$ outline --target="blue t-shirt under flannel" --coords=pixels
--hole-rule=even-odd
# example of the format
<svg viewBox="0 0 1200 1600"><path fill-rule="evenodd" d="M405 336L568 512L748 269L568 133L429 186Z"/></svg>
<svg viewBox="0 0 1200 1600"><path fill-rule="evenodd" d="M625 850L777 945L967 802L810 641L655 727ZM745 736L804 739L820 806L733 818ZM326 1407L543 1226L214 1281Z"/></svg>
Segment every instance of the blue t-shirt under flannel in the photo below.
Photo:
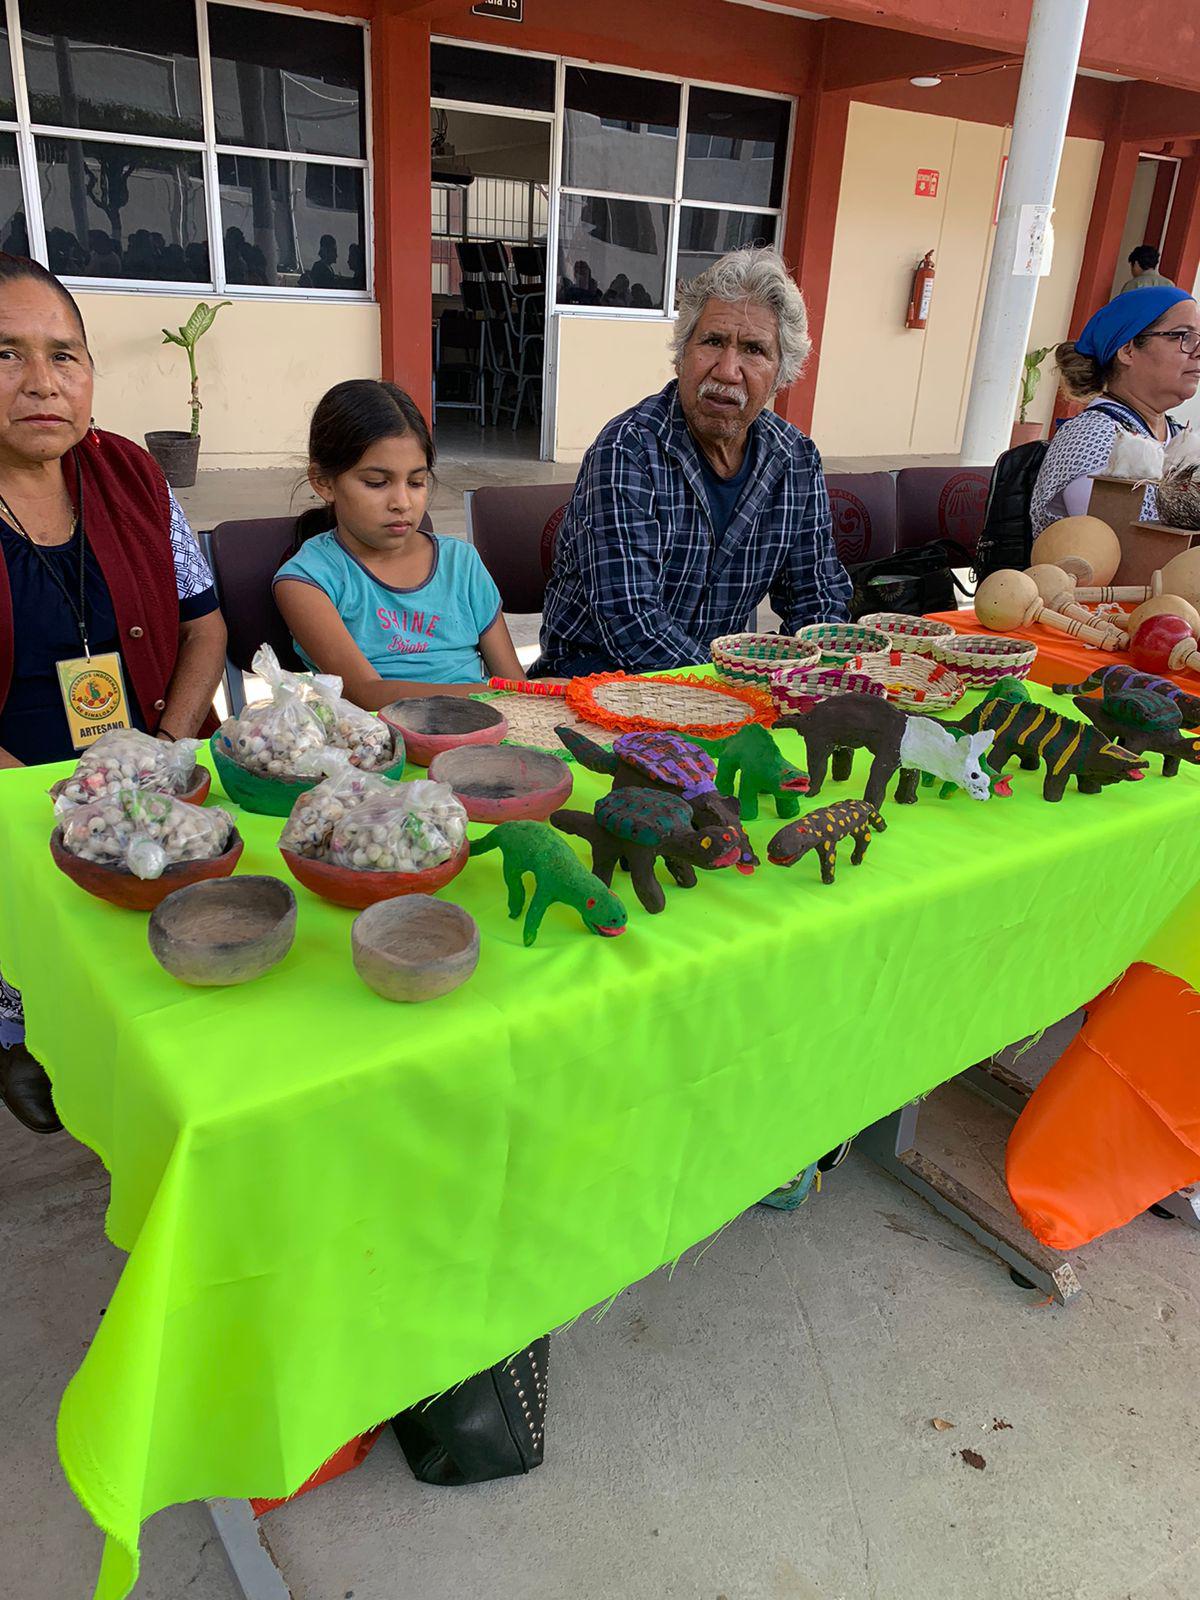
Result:
<svg viewBox="0 0 1200 1600"><path fill-rule="evenodd" d="M500 593L473 546L460 539L427 534L434 546L434 567L424 584L409 590L384 584L344 547L333 531L312 538L276 573L275 582L286 579L308 583L328 596L354 641L379 677L438 683L473 683L481 681L485 673L477 645L501 611ZM314 665L297 643L298 651L309 666Z"/></svg>

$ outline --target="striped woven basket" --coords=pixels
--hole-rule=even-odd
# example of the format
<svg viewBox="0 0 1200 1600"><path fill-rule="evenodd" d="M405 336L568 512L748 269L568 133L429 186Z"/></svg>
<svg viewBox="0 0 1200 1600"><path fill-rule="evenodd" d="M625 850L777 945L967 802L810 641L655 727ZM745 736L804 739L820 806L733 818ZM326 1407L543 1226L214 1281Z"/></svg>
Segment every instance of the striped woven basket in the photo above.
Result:
<svg viewBox="0 0 1200 1600"><path fill-rule="evenodd" d="M933 648L934 659L952 669L966 688L988 687L1005 677L1026 678L1038 653L1035 643L994 635L955 635L949 639L938 640Z"/></svg>
<svg viewBox="0 0 1200 1600"><path fill-rule="evenodd" d="M964 687L962 679L947 666L911 651L897 649L854 658L847 669L865 676L882 685L888 700L900 709L926 714L951 708L962 698Z"/></svg>
<svg viewBox="0 0 1200 1600"><path fill-rule="evenodd" d="M888 635L894 648L903 651L927 654L931 652L935 640L953 635L954 631L950 624L935 619L899 613L880 612L866 615L859 619L861 626L872 628Z"/></svg>
<svg viewBox="0 0 1200 1600"><path fill-rule="evenodd" d="M786 635L750 633L738 633L713 640L710 649L717 677L726 683L769 690L771 670L781 665L814 666L819 663L821 654L819 646Z"/></svg>
<svg viewBox="0 0 1200 1600"><path fill-rule="evenodd" d="M820 648L822 665L841 665L855 656L889 649L892 643L889 634L877 629L851 623L820 623L803 626L796 631L795 639L816 644Z"/></svg>
<svg viewBox="0 0 1200 1600"><path fill-rule="evenodd" d="M852 671L845 667L820 665L816 667L783 666L772 670L770 689L771 697L780 713L809 711L815 702L836 695L855 692L881 697L886 693L883 683L862 672Z"/></svg>

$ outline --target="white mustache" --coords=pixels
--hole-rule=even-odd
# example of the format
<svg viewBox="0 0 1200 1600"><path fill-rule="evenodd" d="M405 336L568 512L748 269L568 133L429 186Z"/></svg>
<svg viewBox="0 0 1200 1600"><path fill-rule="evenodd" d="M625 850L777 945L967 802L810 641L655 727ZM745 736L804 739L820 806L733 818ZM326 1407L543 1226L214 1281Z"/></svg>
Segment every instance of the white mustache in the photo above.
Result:
<svg viewBox="0 0 1200 1600"><path fill-rule="evenodd" d="M743 387L725 385L715 380L705 380L698 388L698 398L716 397L734 401L740 408L744 408L748 402L748 391Z"/></svg>

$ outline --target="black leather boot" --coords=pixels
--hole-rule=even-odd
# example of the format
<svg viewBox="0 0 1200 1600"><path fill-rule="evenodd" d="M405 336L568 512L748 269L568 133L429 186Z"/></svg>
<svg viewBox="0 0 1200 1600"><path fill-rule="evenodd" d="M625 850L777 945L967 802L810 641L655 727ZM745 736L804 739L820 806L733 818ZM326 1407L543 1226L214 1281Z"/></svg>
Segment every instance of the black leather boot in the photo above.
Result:
<svg viewBox="0 0 1200 1600"><path fill-rule="evenodd" d="M54 1108L50 1081L42 1066L22 1044L8 1049L0 1048L0 1097L11 1112L24 1126L35 1133L50 1134L62 1130L63 1125Z"/></svg>

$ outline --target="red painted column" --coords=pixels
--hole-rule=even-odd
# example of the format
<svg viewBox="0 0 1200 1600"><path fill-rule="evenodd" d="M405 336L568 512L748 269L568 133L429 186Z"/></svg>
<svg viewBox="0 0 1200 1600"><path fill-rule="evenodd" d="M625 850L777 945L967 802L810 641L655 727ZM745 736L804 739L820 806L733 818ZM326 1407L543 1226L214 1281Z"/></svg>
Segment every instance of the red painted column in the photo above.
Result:
<svg viewBox="0 0 1200 1600"><path fill-rule="evenodd" d="M806 431L811 428L822 337L827 304L850 101L846 94L823 94L818 90L800 100L788 197L787 224L782 252L805 296L813 351L803 376L780 397L777 408L786 419Z"/></svg>
<svg viewBox="0 0 1200 1600"><path fill-rule="evenodd" d="M1070 324L1071 336L1078 334L1091 314L1110 299L1139 156L1138 145L1124 142L1117 131L1106 141L1098 178Z"/></svg>
<svg viewBox="0 0 1200 1600"><path fill-rule="evenodd" d="M1141 242L1159 248L1163 233L1164 224L1167 220L1172 191L1175 180L1175 165L1169 161L1159 161L1145 229L1145 237Z"/></svg>
<svg viewBox="0 0 1200 1600"><path fill-rule="evenodd" d="M1200 156L1193 155L1184 159L1181 164L1160 269L1181 287L1190 291L1194 286L1200 266Z"/></svg>
<svg viewBox="0 0 1200 1600"><path fill-rule="evenodd" d="M381 311L382 375L409 391L431 421L432 341L429 24L379 12L372 27L375 176L375 284Z"/></svg>

